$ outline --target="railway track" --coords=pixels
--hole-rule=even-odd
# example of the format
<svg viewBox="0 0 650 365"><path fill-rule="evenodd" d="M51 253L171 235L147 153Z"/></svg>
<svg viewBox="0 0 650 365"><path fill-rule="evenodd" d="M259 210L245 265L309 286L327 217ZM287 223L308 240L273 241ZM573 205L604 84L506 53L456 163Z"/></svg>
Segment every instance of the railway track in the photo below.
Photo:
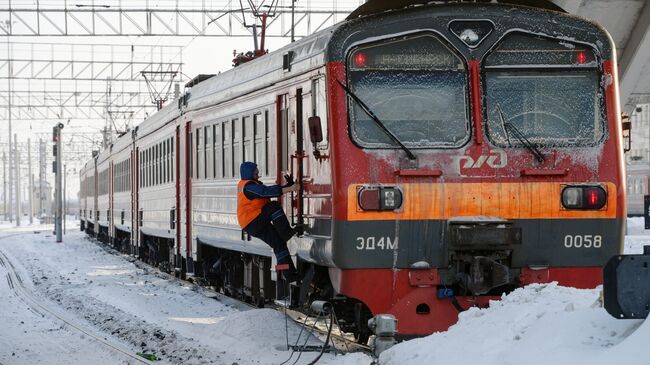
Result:
<svg viewBox="0 0 650 365"><path fill-rule="evenodd" d="M16 295L21 300L31 309L37 313L49 316L58 320L64 323L73 330L83 334L94 341L101 344L112 352L120 355L129 360L144 364L154 364L154 363L134 354L119 344L114 343L104 338L94 330L89 327L82 324L58 309L56 307L34 297L26 286L16 268L7 255L0 248L0 265L6 269L6 279L10 288ZM1 236L0 241L23 234L25 233L18 233Z"/></svg>
<svg viewBox="0 0 650 365"><path fill-rule="evenodd" d="M320 335L322 341L326 336L328 331L327 324L324 319L315 323L317 318L311 317L305 320L305 313L291 309L285 310L284 304L279 301L275 301L277 302L268 304L264 307L276 310L285 314L297 325L301 327L305 330L312 330ZM331 341L336 341L336 350L340 352L351 352L362 351L372 356L372 350L369 346L357 343L354 339L352 335L344 335L335 325L330 334ZM220 292L216 291L211 287L202 285L194 281L184 281L190 285L209 291L209 296L212 296L222 301L225 299L235 302L240 306L252 309L259 309L256 305L241 300L235 297L228 296ZM170 280L179 280L177 277L137 259L133 259L133 262L138 268L151 270L161 277ZM115 255L122 255L131 257L90 236L89 239L108 253ZM289 339L290 345L292 345L292 339Z"/></svg>

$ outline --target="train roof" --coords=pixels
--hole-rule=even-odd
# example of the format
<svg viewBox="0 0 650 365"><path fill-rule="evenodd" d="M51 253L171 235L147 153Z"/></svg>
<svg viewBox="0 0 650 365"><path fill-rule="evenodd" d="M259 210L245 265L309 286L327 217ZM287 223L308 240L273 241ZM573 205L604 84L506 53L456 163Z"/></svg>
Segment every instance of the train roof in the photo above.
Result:
<svg viewBox="0 0 650 365"><path fill-rule="evenodd" d="M330 61L343 61L348 50L357 42L377 38L384 38L393 34L400 34L400 27L409 27L412 33L414 25L422 24L422 29L430 28L432 14L438 16L443 24L445 16L457 16L453 9L459 6L475 9L476 13L485 18L492 13L502 15L503 5L513 8L508 13L508 19L518 16L530 18L532 23L538 24L537 33L561 38L564 31L583 36L594 44L605 54L613 49L613 41L602 42L603 34L610 37L603 28L585 19L561 12L563 9L536 5L550 2L543 0L504 0L485 2L403 0L382 7L382 1L377 0L366 3L350 15L348 19L297 41L261 57L213 76L209 75L195 79L187 85L191 86L183 97L183 105L177 100L170 103L138 125L136 138L140 139L176 119L186 112L217 105L253 91L323 66ZM126 140L130 141L132 137L128 133L114 141L115 146L120 145ZM102 159L105 153L110 153L110 149L105 149L97 158ZM409 17L409 22L404 22L404 17ZM563 24L570 19L572 24ZM553 24L552 28L547 28L547 24ZM546 10L540 13L539 8Z"/></svg>

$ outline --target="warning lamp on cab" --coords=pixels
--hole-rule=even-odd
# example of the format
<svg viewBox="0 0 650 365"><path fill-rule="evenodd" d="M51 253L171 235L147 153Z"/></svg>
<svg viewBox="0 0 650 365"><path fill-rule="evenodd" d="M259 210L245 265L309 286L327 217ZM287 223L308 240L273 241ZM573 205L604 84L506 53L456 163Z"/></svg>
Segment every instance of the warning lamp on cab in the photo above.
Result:
<svg viewBox="0 0 650 365"><path fill-rule="evenodd" d="M587 61L587 56L585 52L583 51L579 51L576 56L576 60L578 64L585 64Z"/></svg>
<svg viewBox="0 0 650 365"><path fill-rule="evenodd" d="M565 186L561 193L562 199L562 204L566 209L587 210L598 210L603 208L607 201L607 194L604 188L600 186Z"/></svg>
<svg viewBox="0 0 650 365"><path fill-rule="evenodd" d="M399 209L402 205L403 199L402 192L397 187L383 186L363 186L358 192L358 203L361 210L370 211L393 210Z"/></svg>
<svg viewBox="0 0 650 365"><path fill-rule="evenodd" d="M366 54L362 52L358 52L353 56L354 66L358 68L365 68L367 65L367 56Z"/></svg>

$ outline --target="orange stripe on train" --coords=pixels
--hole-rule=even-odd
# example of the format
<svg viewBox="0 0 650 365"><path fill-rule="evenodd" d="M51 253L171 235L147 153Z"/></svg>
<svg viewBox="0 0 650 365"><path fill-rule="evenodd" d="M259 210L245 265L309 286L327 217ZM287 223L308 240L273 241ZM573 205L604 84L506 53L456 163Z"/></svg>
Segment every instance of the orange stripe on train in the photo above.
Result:
<svg viewBox="0 0 650 365"><path fill-rule="evenodd" d="M607 190L608 202L601 210L594 211L576 210L566 210L561 203L561 192L563 187L571 183L541 182L534 183L471 183L401 184L397 185L403 192L403 206L397 211L378 212L374 211L363 211L358 205L357 191L365 184L353 184L348 187L348 220L392 220L445 219L462 216L494 216L509 219L550 219L591 218L616 218L617 192L616 185L612 183L599 183Z"/></svg>

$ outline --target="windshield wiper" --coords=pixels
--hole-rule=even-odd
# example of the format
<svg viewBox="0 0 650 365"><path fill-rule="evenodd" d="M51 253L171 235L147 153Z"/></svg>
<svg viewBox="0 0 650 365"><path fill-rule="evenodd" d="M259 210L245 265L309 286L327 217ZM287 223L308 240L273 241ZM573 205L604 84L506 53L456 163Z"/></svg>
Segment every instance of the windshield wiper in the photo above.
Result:
<svg viewBox="0 0 650 365"><path fill-rule="evenodd" d="M546 160L543 155L537 147L529 141L519 129L511 123L507 121L503 112L499 104L497 102L497 108L501 122L504 128L509 145L510 143L509 138L510 140L509 134L512 133L530 152L534 155L538 162L542 163Z"/></svg>
<svg viewBox="0 0 650 365"><path fill-rule="evenodd" d="M345 85L341 81L337 79L337 81L342 87L346 92L379 127L396 143L405 151L409 159L414 160L416 159L415 155L389 130L387 128L361 99L356 95Z"/></svg>

